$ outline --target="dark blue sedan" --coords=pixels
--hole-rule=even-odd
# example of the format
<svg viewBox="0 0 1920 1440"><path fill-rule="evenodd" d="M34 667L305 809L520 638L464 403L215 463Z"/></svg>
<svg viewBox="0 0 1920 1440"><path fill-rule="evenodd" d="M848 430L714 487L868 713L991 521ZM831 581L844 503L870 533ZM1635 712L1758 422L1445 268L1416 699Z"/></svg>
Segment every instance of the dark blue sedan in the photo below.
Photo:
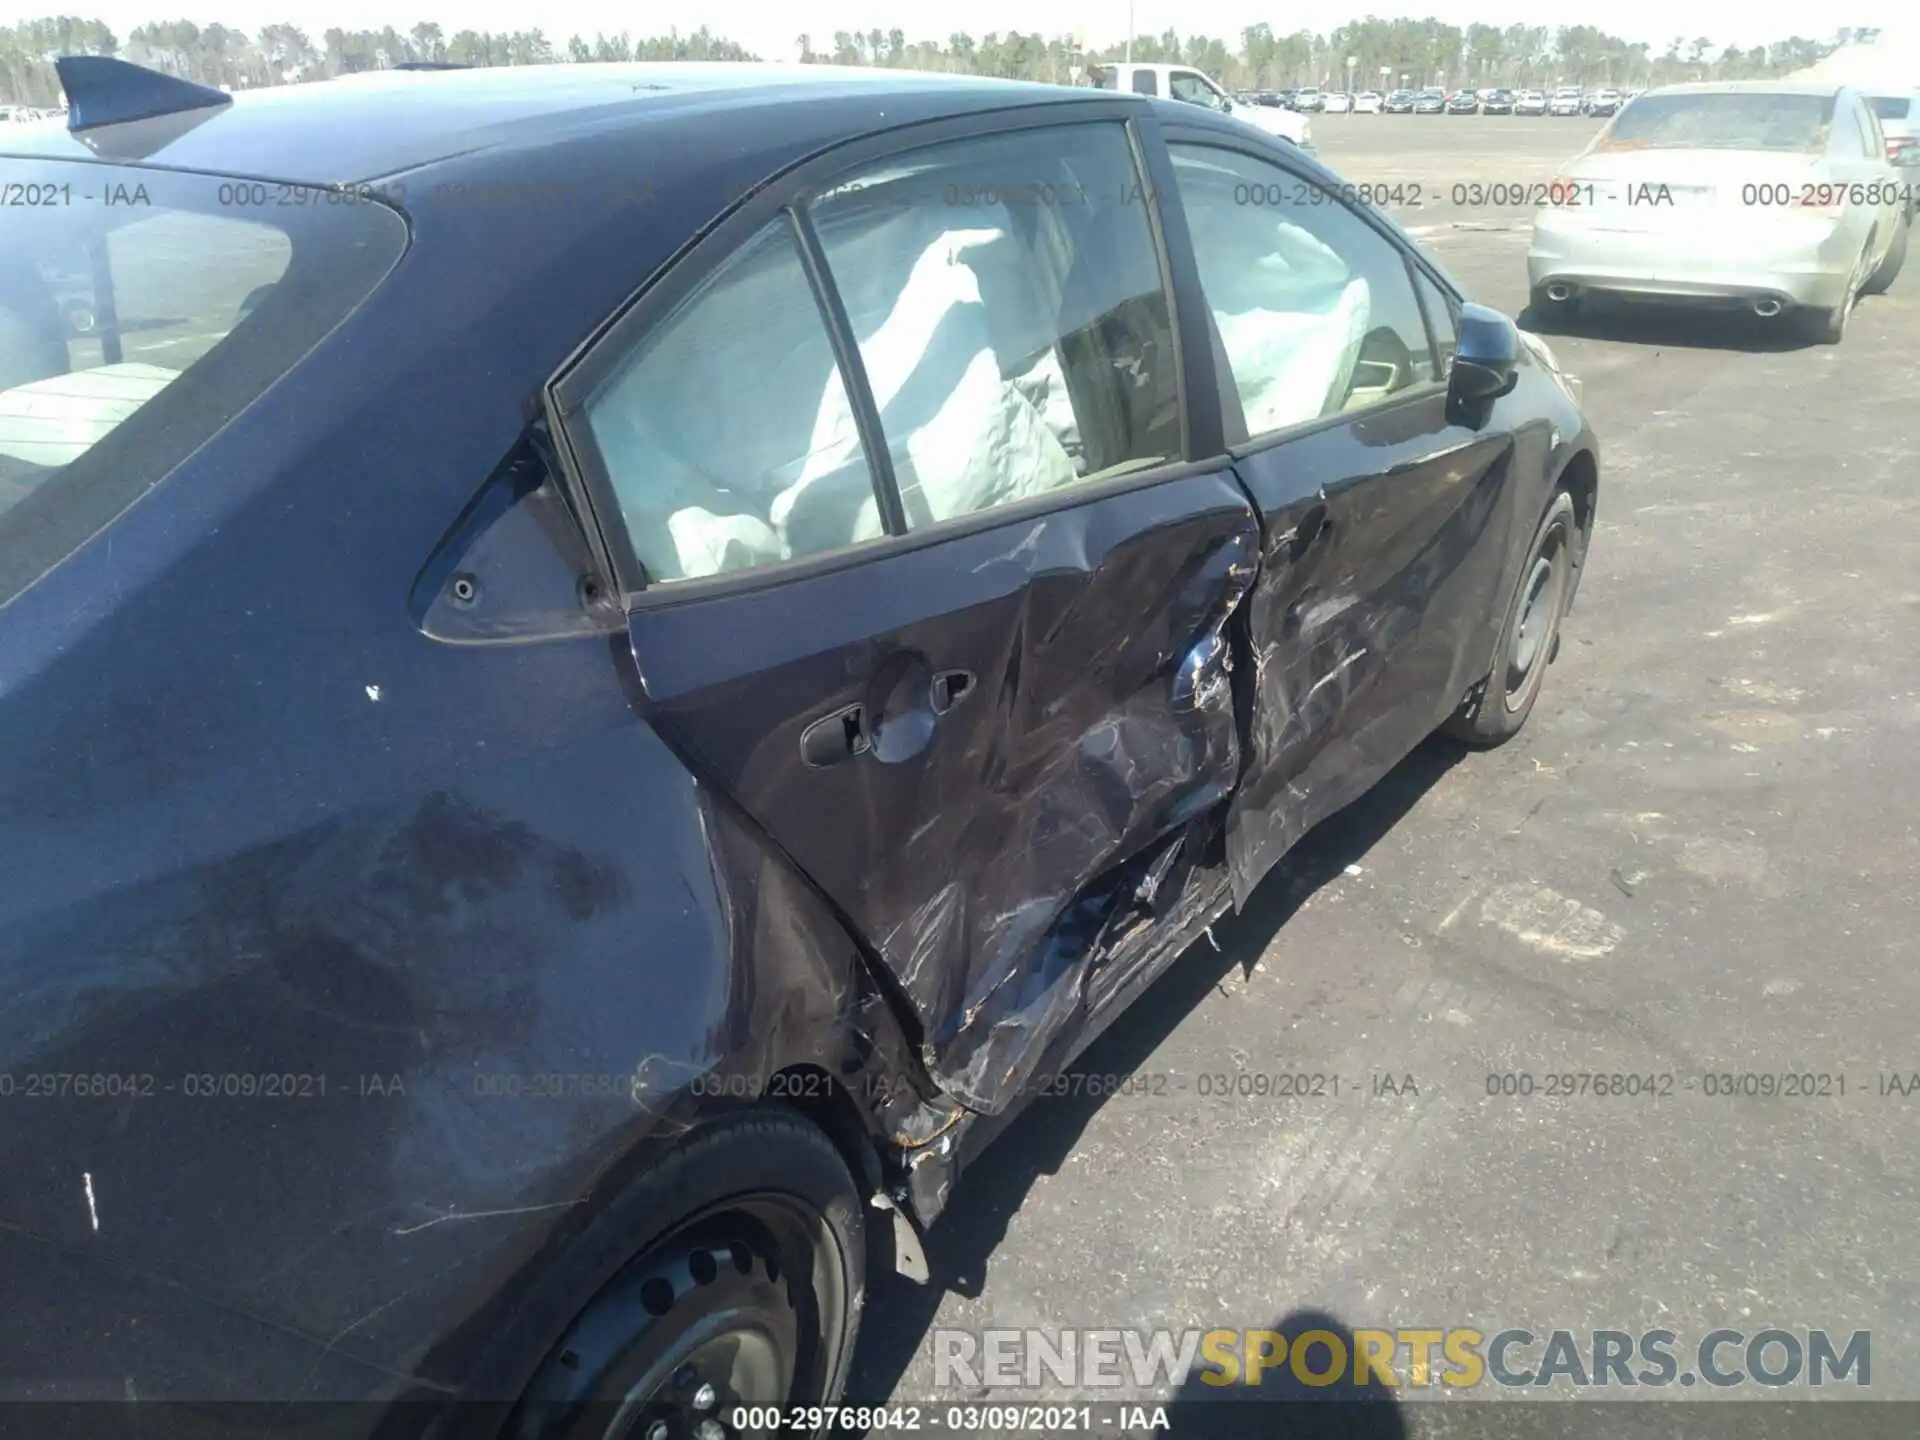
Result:
<svg viewBox="0 0 1920 1440"><path fill-rule="evenodd" d="M1482 747L1515 734L1537 700L1589 544L1599 484L1595 442L1549 349L1464 295L1403 233L1300 152L1224 114L1091 89L771 66L593 66L382 74L229 97L112 61L63 61L72 124L0 138L0 1046L0 1386L9 1397L359 1401L342 1422L383 1436L422 1432L458 1400L495 1401L514 1436L735 1433L747 1406L818 1401L841 1391L870 1268L924 1272L919 1238L980 1146L1320 820L1359 796L1437 729Z"/></svg>

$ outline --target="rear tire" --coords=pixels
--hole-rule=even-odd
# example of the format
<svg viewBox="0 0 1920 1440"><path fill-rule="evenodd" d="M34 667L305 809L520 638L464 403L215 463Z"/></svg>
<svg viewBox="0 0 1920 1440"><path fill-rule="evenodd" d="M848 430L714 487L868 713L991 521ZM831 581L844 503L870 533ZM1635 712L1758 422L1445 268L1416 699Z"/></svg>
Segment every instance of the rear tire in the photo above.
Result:
<svg viewBox="0 0 1920 1440"><path fill-rule="evenodd" d="M1906 256L1911 225L1910 219L1903 219L1899 225L1896 236L1885 257L1863 289L1862 294L1877 295L1889 290L1902 270Z"/></svg>
<svg viewBox="0 0 1920 1440"><path fill-rule="evenodd" d="M1442 734L1477 748L1493 748L1512 738L1524 727L1542 687L1545 671L1558 654L1560 624L1573 590L1573 566L1581 551L1577 516L1572 497L1564 490L1555 494L1536 532L1509 604L1495 649L1495 669L1441 729Z"/></svg>
<svg viewBox="0 0 1920 1440"><path fill-rule="evenodd" d="M617 1436L644 1437L662 1421L673 1435L695 1434L703 1420L716 1420L729 1435L728 1414L737 1406L821 1406L837 1401L852 1354L865 1278L864 1218L858 1192L841 1156L823 1133L797 1116L764 1113L731 1118L664 1159L637 1183L662 1216L680 1216L593 1298L539 1367L503 1434L513 1440L604 1440Z"/></svg>
<svg viewBox="0 0 1920 1440"><path fill-rule="evenodd" d="M1865 260L1864 252L1848 282L1848 286L1841 305L1832 309L1805 311L1802 316L1802 328L1808 339L1817 344L1836 345L1842 342L1855 304L1864 287L1861 283L1859 271Z"/></svg>

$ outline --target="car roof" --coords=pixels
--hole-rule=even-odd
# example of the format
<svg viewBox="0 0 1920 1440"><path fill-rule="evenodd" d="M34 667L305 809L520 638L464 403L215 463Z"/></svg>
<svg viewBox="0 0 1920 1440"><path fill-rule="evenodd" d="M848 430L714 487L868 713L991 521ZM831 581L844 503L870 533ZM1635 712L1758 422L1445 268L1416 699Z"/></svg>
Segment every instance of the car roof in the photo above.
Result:
<svg viewBox="0 0 1920 1440"><path fill-rule="evenodd" d="M114 131L148 130L155 138L132 154L116 144L119 157L158 166L321 184L372 180L434 162L510 146L524 152L611 125L684 124L737 126L743 140L765 132L779 110L782 128L807 110L809 130L850 135L909 120L1044 103L1111 102L1115 92L976 77L845 67L749 62L660 62L525 66L435 71L374 71L330 80L236 92L230 105L118 127ZM0 153L26 158L99 159L85 138L56 128L25 128L0 138Z"/></svg>
<svg viewBox="0 0 1920 1440"><path fill-rule="evenodd" d="M1756 94L1796 95L1831 97L1855 88L1835 83L1810 82L1786 80L1751 80L1747 81L1722 81L1692 82L1656 87L1643 92L1645 96L1665 95Z"/></svg>

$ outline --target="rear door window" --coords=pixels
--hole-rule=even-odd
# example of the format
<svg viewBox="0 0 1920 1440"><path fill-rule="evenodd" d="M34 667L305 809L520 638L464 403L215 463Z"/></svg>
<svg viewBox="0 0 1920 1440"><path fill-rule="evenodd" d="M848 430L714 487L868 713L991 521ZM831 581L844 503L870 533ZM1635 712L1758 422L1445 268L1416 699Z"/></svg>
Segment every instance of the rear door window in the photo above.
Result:
<svg viewBox="0 0 1920 1440"><path fill-rule="evenodd" d="M0 206L0 604L89 538L274 383L364 299L404 252L407 230L397 214L369 200L281 208L247 201L274 188L209 177L72 163L0 160L0 184L24 203Z"/></svg>
<svg viewBox="0 0 1920 1440"><path fill-rule="evenodd" d="M781 217L740 248L588 397L584 412L635 552L651 584L696 579L842 549L884 534L872 480L842 377L789 221Z"/></svg>
<svg viewBox="0 0 1920 1440"><path fill-rule="evenodd" d="M850 550L881 539L1180 459L1185 434L1171 308L1126 126L1110 123L1014 132L908 152L834 183L804 207L859 354L861 374L878 415L892 486L866 448L851 384L806 270L796 223L783 213L724 261L586 397L587 430L649 584L701 579Z"/></svg>

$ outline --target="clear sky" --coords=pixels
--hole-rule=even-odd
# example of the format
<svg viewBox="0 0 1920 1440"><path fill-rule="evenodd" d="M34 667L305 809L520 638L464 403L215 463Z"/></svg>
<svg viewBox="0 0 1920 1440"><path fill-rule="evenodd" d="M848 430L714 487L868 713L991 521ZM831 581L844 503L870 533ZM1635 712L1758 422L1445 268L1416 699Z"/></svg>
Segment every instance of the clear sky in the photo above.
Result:
<svg viewBox="0 0 1920 1440"><path fill-rule="evenodd" d="M639 5L613 0L241 0L46 0L0 0L0 21L58 10L102 19L122 37L138 23L169 18L216 21L252 32L268 22L292 21L316 39L327 27L407 29L418 20L437 21L448 35L460 29L511 30L538 27L557 45L574 33L655 34L705 25L771 59L795 59L794 38L806 31L822 47L836 29L902 28L909 40L1013 30L1070 33L1082 29L1093 46L1125 39L1128 22L1127 0L784 0L675 0ZM1169 27L1233 40L1244 26L1264 20L1279 34L1302 28L1324 32L1367 14L1433 16L1447 23L1561 25L1588 23L1632 41L1646 40L1661 48L1676 35L1747 47L1799 34L1812 38L1830 36L1840 26L1898 25L1912 13L1912 0L1847 0L1837 9L1811 5L1734 3L1730 0L1618 0L1573 4L1548 0L1436 0L1412 6L1342 0L1304 0L1280 10L1255 0L1135 0L1133 20L1137 33L1157 33Z"/></svg>

